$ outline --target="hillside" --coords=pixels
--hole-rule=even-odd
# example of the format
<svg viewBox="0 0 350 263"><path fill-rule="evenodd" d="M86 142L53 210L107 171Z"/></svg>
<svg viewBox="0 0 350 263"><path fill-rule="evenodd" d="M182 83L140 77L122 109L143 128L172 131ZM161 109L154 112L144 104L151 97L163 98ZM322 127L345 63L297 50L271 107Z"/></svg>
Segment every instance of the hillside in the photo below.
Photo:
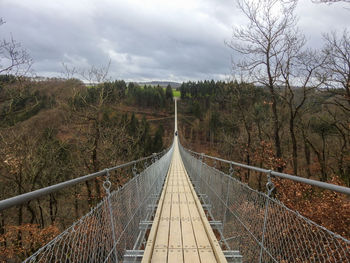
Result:
<svg viewBox="0 0 350 263"><path fill-rule="evenodd" d="M343 90L318 90L311 87L305 94L305 88L295 88L290 91L283 89L278 92L277 106L279 135L281 150L281 157L277 157L273 123L271 95L267 88L257 87L251 84L234 82L229 83L209 81L185 82L180 88L181 94L181 99L178 104L179 114L179 132L181 141L184 146L197 152L219 157L246 164L349 187L350 181L349 117L347 109L347 101L343 99ZM275 196L289 207L329 229L346 237L350 237L350 201L347 196L328 191L323 191L317 188L284 180L274 180L276 187ZM235 172L236 177L254 189L265 192L266 177L259 174L240 169Z"/></svg>
<svg viewBox="0 0 350 263"><path fill-rule="evenodd" d="M0 90L0 200L61 182L146 156L163 150L170 145L174 127L173 118L173 99L166 99L164 89L155 87L140 88L134 84L127 85L124 81L111 82L88 88L77 80L55 80L36 82L28 80L22 82L15 81L1 83ZM0 214L0 240L7 240L7 245L0 248L0 261L15 254L19 255L23 258L49 240L54 235L71 225L74 221L86 213L105 195L100 178L59 192L21 206L11 208ZM133 174L131 169L126 169L122 174L114 175L114 189L122 186ZM18 236L21 236L22 242L17 243ZM26 248L22 250L22 243ZM29 238L35 233L35 237Z"/></svg>
<svg viewBox="0 0 350 263"><path fill-rule="evenodd" d="M162 87L165 87L169 85L173 88L176 89L180 87L181 85L181 83L169 81L151 81L147 82L138 82L136 83L143 86L144 85L149 85L156 86L158 85Z"/></svg>
<svg viewBox="0 0 350 263"><path fill-rule="evenodd" d="M171 144L173 136L173 99L161 86L127 84L123 81L106 82L89 88L77 80L49 80L38 82L27 80L23 82L5 79L1 84L0 95L0 156L3 161L0 166L1 199L24 193L145 156L161 151ZM270 112L270 95L265 88L244 83L230 82L201 81L184 83L180 86L181 98L178 103L179 137L184 146L195 151L260 167L294 173L292 140L290 134L289 109L282 99L278 101L279 120L282 150L282 158L276 158ZM349 186L349 148L343 144L349 139L344 136L348 121L345 114L333 104L338 94L315 90L304 101L302 89L295 88L295 105L303 101L302 109L295 120L297 147L298 176ZM5 250L0 251L0 258L10 253L25 257L82 216L105 195L100 178L98 179L21 206L12 208L1 214L0 236L9 242ZM273 179L276 186L275 196L289 207L342 236L349 237L350 211L348 197L283 180ZM265 191L266 177L242 170L235 170L235 177L260 191ZM120 187L133 176L130 168L113 176L114 187ZM23 251L21 243L15 242L20 234L26 247ZM28 237L37 233L33 241Z"/></svg>

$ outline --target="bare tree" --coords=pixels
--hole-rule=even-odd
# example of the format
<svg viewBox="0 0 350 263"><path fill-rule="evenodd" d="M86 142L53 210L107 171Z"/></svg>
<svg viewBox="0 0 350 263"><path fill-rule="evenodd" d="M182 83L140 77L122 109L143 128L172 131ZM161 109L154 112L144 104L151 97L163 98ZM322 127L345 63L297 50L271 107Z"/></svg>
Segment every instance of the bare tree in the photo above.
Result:
<svg viewBox="0 0 350 263"><path fill-rule="evenodd" d="M248 24L243 27L238 27L234 28L233 37L232 41L228 44L232 49L243 55L243 60L235 65L240 71L244 72L244 76L251 78L253 82L268 88L271 96L271 106L274 143L277 158L282 158L282 152L280 138L280 123L277 106L278 96L276 91L278 82L280 75L279 65L280 57L284 55L286 51L286 36L295 34L294 29L296 25L296 19L294 13L296 2L292 2L284 3L278 0L264 0L260 1L248 0L238 0L238 7L248 19ZM280 172L283 169L279 168Z"/></svg>
<svg viewBox="0 0 350 263"><path fill-rule="evenodd" d="M338 172L348 185L349 183L349 165L347 160L349 159L350 123L349 115L350 113L350 34L346 28L340 35L334 31L328 34L324 34L325 45L323 52L326 59L326 63L323 67L328 76L326 84L327 86L327 92L333 95L332 98L325 102L327 111L332 120L331 125L337 130L337 139L340 140L340 146L335 158L338 164Z"/></svg>
<svg viewBox="0 0 350 263"><path fill-rule="evenodd" d="M71 79L74 78L74 77L78 72L77 68L74 66L70 67L67 63L62 62L62 65L63 69L61 75L62 73L63 78L67 79Z"/></svg>
<svg viewBox="0 0 350 263"><path fill-rule="evenodd" d="M325 60L317 51L307 50L303 50L305 42L304 37L300 35L299 39L296 34L294 37L286 36L287 40L287 48L285 53L280 62L280 69L281 77L280 82L284 89L279 94L287 108L289 119L288 125L289 127L289 133L292 144L292 153L293 171L296 176L298 173L298 145L296 133L296 121L302 119L302 109L310 94L324 83L324 77L319 71Z"/></svg>
<svg viewBox="0 0 350 263"><path fill-rule="evenodd" d="M99 147L100 149L105 131L103 125L103 115L106 104L110 96L110 90L107 89L105 85L100 85L93 88L87 88L82 91L76 91L74 98L75 101L79 101L79 106L72 104L70 108L70 114L73 113L79 123L82 124L82 130L81 132L87 141L82 142L81 148L85 150L82 156L84 164L89 172L95 172L101 169L101 161ZM93 65L87 69L78 69L74 67L71 68L63 63L64 68L66 72L66 76L72 76L78 74L92 86L106 82L111 62L109 59L108 65L99 67ZM92 205L92 191L88 181L86 182L89 198L89 204ZM95 187L97 195L100 196L101 194L99 182L95 178ZM83 112L81 109L83 107Z"/></svg>
<svg viewBox="0 0 350 263"><path fill-rule="evenodd" d="M329 34L324 34L324 39L326 43L323 51L325 56L327 57L327 62L324 66L325 70L329 73L329 80L327 84L328 88L328 91L336 95L335 103L346 112L350 113L350 33L345 29L339 38L336 32L333 32Z"/></svg>
<svg viewBox="0 0 350 263"><path fill-rule="evenodd" d="M105 66L97 67L93 65L89 68L80 70L78 71L79 75L91 85L93 85L101 83L106 81L108 76L109 70L111 64L111 60L109 59L108 63Z"/></svg>
<svg viewBox="0 0 350 263"><path fill-rule="evenodd" d="M22 76L27 74L30 70L33 63L33 61L26 49L22 48L21 43L17 42L11 35L10 39L2 39L0 43L0 74L10 74L18 76ZM0 17L0 25L2 25L6 22Z"/></svg>

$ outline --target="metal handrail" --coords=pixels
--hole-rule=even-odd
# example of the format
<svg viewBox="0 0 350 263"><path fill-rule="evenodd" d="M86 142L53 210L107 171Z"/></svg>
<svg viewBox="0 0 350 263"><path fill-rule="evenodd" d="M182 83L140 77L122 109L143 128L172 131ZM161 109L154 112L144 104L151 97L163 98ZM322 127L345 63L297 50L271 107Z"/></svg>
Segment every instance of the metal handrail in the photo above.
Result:
<svg viewBox="0 0 350 263"><path fill-rule="evenodd" d="M48 194L56 192L64 188L75 185L79 183L87 181L97 177L105 175L109 172L122 168L127 167L132 165L158 156L166 153L170 148L168 148L161 152L153 154L149 156L145 157L126 163L109 168L93 173L73 179L60 183L30 192L16 196L0 201L0 211L7 209L13 206L19 205L27 202L41 197Z"/></svg>
<svg viewBox="0 0 350 263"><path fill-rule="evenodd" d="M301 183L303 183L329 190L337 192L348 195L350 195L350 188L346 187L318 181L316 180L309 179L288 174L278 172L262 168L252 166L244 164L215 157L206 155L207 154L199 153L190 150L183 147L184 149L190 153L207 158L229 164L243 168L255 171L282 178L287 179Z"/></svg>

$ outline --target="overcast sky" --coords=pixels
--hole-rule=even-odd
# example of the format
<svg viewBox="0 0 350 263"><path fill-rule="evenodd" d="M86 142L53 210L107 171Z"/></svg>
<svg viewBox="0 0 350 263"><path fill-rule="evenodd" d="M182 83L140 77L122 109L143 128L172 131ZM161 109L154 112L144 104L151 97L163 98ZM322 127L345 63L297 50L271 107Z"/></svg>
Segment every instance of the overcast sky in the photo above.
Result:
<svg viewBox="0 0 350 263"><path fill-rule="evenodd" d="M130 81L163 80L181 81L211 79L226 79L230 77L232 52L223 42L231 40L232 26L244 23L244 19L235 6L235 0L94 0L0 0L0 15L6 22L0 29L0 38L8 38L12 34L29 52L35 61L33 68L38 76L59 76L62 69L61 62L83 68L89 65L103 66L111 59L110 77ZM344 4L339 3L330 5L314 4L309 0L300 0L297 11L300 27L309 41L309 45L321 47L321 33L336 29L343 29L350 26L350 9L344 9Z"/></svg>

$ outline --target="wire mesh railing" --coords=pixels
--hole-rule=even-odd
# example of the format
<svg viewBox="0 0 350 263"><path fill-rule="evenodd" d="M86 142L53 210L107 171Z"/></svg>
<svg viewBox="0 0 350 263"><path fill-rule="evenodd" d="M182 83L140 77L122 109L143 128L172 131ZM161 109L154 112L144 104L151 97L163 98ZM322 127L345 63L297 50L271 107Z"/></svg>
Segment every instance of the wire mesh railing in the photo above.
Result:
<svg viewBox="0 0 350 263"><path fill-rule="evenodd" d="M194 156L180 145L180 152L186 169L198 193L205 197L211 205L211 215L213 220L221 221L223 225L221 232L222 236L220 241L225 250L239 250L244 262L350 262L350 241L334 233L304 217L297 212L290 209L277 200L270 196L274 187L270 179L271 171L267 171L267 193L262 193L251 188L247 185L232 177L234 169L232 165L228 174L206 164L201 159L201 155Z"/></svg>
<svg viewBox="0 0 350 263"><path fill-rule="evenodd" d="M106 169L107 176L103 186L106 191L107 195L100 203L87 214L63 232L24 261L26 262L120 262L124 254L127 249L135 249L135 244L143 238L139 229L139 225L142 220L147 220L151 215L148 208L156 203L164 182L165 177L170 164L173 149L173 145L164 156L157 160L140 173L133 178L120 189L110 192L111 183L108 169Z"/></svg>

